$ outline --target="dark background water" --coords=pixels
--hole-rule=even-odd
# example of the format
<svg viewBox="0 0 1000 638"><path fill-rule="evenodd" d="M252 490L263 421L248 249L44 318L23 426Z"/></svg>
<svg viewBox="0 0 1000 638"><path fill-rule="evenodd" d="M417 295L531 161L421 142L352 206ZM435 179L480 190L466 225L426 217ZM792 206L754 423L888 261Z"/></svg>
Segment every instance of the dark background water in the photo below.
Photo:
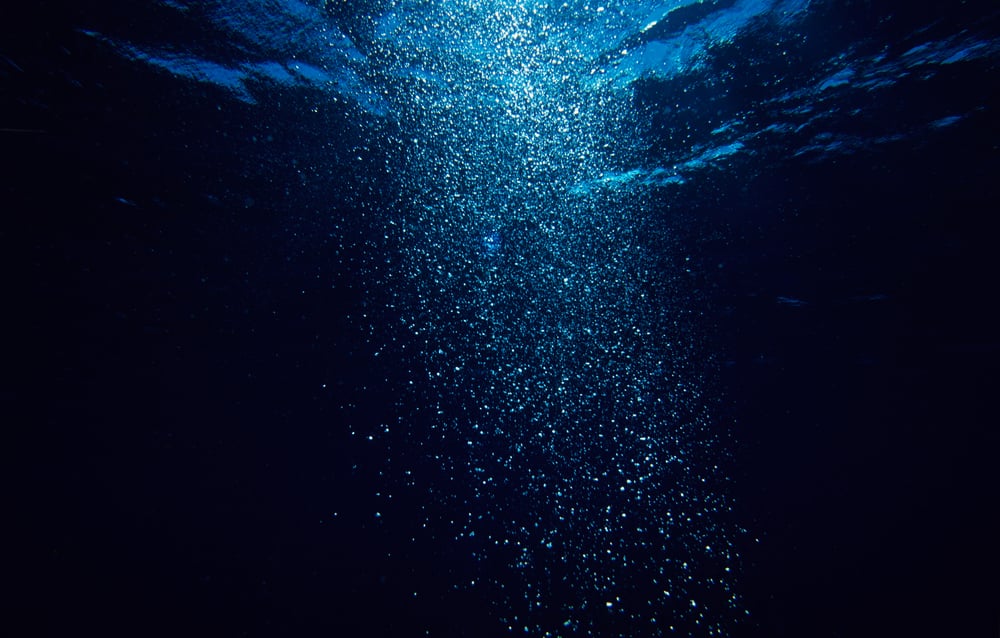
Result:
<svg viewBox="0 0 1000 638"><path fill-rule="evenodd" d="M250 107L211 89L178 94L176 82L120 60L72 29L83 17L41 4L6 22L2 51L17 67L4 66L2 116L0 138L4 164L0 192L5 344L0 383L5 443L10 623L27 623L29 636L100 630L106 635L417 635L491 635L488 601L448 590L457 568L445 559L385 552L407 546L397 530L376 523L352 524L379 478L366 474L365 452L331 422L378 423L388 418L394 371L391 359L374 369L363 314L380 302L360 280L386 249L375 210L393 200L381 171L385 151L373 147L346 178L364 189L339 192L327 174L304 180L289 160L321 138L338 167L365 138L350 111L332 105L309 117L306 97ZM900 87L876 118L935 111L935 101L984 108L948 133L816 162L766 163L695 186L680 209L664 195L662 215L683 215L685 240L710 293L705 315L723 364L716 382L738 440L734 487L746 538L741 583L753 620L741 630L751 636L1000 636L997 389L999 354L994 217L1000 209L996 69L988 66L952 72L932 87ZM901 32L930 18L917 9L898 9ZM861 2L855 29L888 9ZM341 224L318 223L333 210Z"/></svg>

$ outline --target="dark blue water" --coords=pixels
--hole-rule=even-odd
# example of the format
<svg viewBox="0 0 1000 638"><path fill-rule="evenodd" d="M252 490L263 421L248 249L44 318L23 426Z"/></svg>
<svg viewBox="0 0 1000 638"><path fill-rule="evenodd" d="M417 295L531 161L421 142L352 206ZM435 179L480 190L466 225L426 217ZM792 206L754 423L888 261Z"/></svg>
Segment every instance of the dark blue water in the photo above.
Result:
<svg viewBox="0 0 1000 638"><path fill-rule="evenodd" d="M1000 14L988 1L925 9L912 3L763 0L601 3L348 1L142 1L83 7L44 3L12 13L0 42L0 136L5 158L0 205L7 345L0 393L8 436L15 615L47 635L653 636L994 636L1000 631L995 389L998 381L993 218L1000 207L997 100Z"/></svg>

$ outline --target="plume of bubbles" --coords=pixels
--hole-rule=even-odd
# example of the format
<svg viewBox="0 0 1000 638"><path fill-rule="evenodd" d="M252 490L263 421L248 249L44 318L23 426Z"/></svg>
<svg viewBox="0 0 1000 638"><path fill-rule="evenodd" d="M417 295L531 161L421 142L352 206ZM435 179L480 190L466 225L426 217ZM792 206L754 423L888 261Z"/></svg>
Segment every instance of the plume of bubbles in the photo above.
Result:
<svg viewBox="0 0 1000 638"><path fill-rule="evenodd" d="M629 91L593 82L595 45L623 16L592 5L498 1L420 3L401 0L381 19L372 55L402 134L395 144L406 149L405 165L396 171L400 213L391 230L399 250L390 309L400 329L386 346L406 350L410 392L399 400L399 429L406 431L407 451L398 466L407 487L426 491L419 527L460 552L471 575L455 586L485 588L501 624L532 635L723 635L738 612L732 577L737 559L729 517L724 440L703 391L694 298L671 234L657 224L642 193L574 194L571 186L633 163L641 145Z"/></svg>

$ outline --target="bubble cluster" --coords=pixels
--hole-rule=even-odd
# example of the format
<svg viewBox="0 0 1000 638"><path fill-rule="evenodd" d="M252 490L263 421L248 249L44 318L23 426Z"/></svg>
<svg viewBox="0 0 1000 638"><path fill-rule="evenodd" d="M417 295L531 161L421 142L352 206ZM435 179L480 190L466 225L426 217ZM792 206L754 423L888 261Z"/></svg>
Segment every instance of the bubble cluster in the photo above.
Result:
<svg viewBox="0 0 1000 638"><path fill-rule="evenodd" d="M727 492L725 426L715 422L704 388L697 333L697 307L680 247L640 194L583 193L572 186L633 163L641 143L629 92L589 82L593 53L580 33L579 15L600 20L604 7L475 2L411 6L401 2L382 19L378 48L369 58L381 62L386 98L401 124L405 163L396 173L400 207L388 233L399 252L387 317L399 328L384 347L405 353L408 382L397 407L406 447L394 461L409 487L427 490L418 526L455 549L473 575L454 586L485 589L501 626L530 635L723 635L741 608L732 584L737 562Z"/></svg>

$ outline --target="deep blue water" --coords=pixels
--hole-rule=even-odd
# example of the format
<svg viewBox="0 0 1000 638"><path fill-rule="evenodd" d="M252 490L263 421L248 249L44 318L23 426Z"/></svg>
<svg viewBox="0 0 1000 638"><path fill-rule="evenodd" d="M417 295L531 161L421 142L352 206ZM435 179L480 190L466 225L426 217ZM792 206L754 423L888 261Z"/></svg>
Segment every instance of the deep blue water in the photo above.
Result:
<svg viewBox="0 0 1000 638"><path fill-rule="evenodd" d="M1000 208L1000 12L987 1L934 7L887 1L730 0L621 3L381 0L372 2L132 0L87 7L42 3L11 13L0 40L0 136L5 158L0 205L7 345L0 388L7 438L14 617L41 635L464 636L997 636L1000 632L998 478L995 214Z"/></svg>

